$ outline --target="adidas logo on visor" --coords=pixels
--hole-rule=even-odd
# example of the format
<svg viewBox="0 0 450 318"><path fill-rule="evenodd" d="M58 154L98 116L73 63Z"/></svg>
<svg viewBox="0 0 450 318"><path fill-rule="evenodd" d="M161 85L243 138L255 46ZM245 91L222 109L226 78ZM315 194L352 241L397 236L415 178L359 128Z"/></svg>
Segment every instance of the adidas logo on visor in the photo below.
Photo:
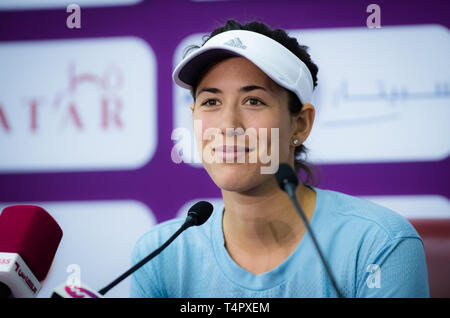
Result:
<svg viewBox="0 0 450 318"><path fill-rule="evenodd" d="M244 45L243 44L239 38L238 37L233 39L232 39L223 44L226 45L237 48L246 49L246 46Z"/></svg>

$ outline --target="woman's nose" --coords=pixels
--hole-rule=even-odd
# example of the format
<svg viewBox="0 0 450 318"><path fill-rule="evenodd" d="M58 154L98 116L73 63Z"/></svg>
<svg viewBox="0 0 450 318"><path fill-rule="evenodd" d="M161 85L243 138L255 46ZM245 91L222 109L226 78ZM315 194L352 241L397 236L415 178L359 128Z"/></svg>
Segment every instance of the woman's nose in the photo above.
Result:
<svg viewBox="0 0 450 318"><path fill-rule="evenodd" d="M218 127L221 131L223 135L228 137L237 135L243 133L243 126L242 117L237 107L225 107L223 111L222 115L219 120L219 127Z"/></svg>

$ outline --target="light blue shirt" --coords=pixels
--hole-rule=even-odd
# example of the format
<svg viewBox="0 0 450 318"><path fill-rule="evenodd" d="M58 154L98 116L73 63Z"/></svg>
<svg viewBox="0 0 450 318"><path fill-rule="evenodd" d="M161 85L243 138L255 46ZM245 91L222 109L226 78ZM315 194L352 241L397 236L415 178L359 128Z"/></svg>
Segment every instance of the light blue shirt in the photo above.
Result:
<svg viewBox="0 0 450 318"><path fill-rule="evenodd" d="M315 209L310 223L318 242L342 292L345 297L429 297L428 277L423 242L415 230L407 220L393 211L366 200L334 191L312 187L316 193ZM154 298L175 297L187 298L192 297L246 298L257 297L267 298L278 297L337 297L309 234L305 234L296 248L284 262L268 272L256 275L240 267L229 255L225 247L222 226L223 204L215 207L211 218L203 225L189 228L161 253L133 274L131 286L131 297L150 297ZM133 251L132 262L136 263L164 243L185 222L183 218L160 223L139 239Z"/></svg>

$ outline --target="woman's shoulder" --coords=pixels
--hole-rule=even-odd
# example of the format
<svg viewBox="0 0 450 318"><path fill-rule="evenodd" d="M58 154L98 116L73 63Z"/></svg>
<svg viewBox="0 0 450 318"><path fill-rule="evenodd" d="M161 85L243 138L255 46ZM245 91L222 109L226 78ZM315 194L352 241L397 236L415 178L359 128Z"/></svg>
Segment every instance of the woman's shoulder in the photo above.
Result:
<svg viewBox="0 0 450 318"><path fill-rule="evenodd" d="M322 198L322 207L326 214L357 230L365 231L369 228L385 234L387 239L391 240L398 238L415 237L420 238L415 229L407 219L395 211L366 199L336 191L315 188L320 194Z"/></svg>

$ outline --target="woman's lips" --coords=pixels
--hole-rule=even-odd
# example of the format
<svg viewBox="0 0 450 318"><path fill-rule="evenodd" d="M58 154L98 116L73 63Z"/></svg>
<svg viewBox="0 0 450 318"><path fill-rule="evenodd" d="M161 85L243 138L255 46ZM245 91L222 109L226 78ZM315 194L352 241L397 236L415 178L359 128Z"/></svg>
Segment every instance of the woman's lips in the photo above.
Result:
<svg viewBox="0 0 450 318"><path fill-rule="evenodd" d="M216 155L223 159L225 161L230 161L235 159L241 156L243 156L247 153L252 151L254 150L247 147L235 145L234 146L224 145L225 146L216 147L213 149Z"/></svg>
<svg viewBox="0 0 450 318"><path fill-rule="evenodd" d="M215 147L213 151L226 153L231 152L248 152L250 148L241 146L233 145L229 146L227 145L223 145L225 146Z"/></svg>

